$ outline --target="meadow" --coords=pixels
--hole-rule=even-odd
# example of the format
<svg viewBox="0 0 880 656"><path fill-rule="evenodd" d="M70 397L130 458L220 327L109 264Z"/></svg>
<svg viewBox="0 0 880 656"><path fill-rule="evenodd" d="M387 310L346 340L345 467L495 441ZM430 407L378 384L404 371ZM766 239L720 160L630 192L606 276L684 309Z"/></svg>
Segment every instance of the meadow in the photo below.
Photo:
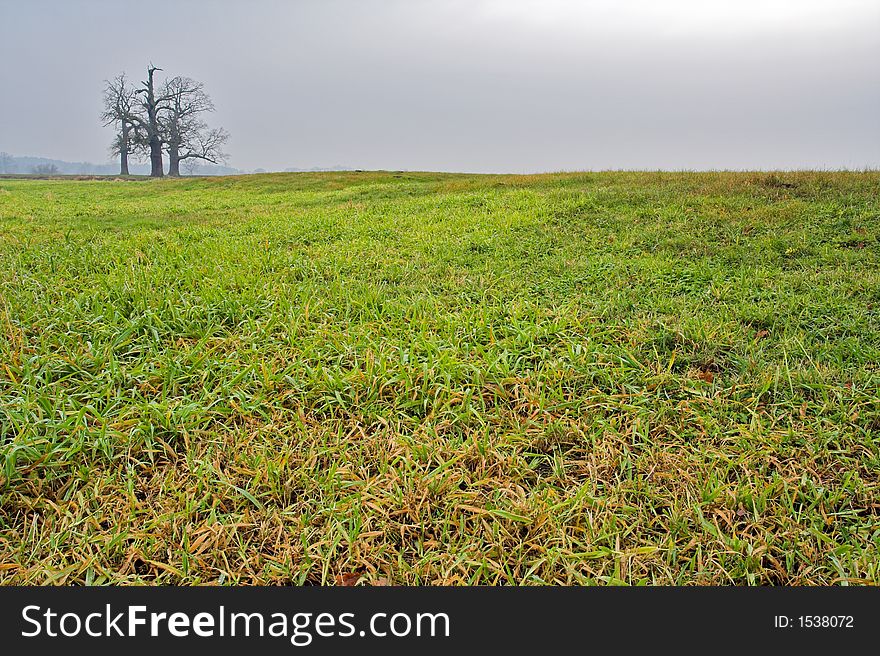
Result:
<svg viewBox="0 0 880 656"><path fill-rule="evenodd" d="M165 180L0 180L0 584L529 584L879 584L880 563L880 172L700 173L621 172L510 176L375 172L353 172Z"/></svg>

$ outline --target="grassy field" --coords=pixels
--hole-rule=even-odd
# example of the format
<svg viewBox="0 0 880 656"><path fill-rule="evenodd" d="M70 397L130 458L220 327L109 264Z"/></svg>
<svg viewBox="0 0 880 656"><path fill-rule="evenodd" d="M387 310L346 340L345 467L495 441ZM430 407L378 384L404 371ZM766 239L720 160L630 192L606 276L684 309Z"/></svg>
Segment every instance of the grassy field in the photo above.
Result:
<svg viewBox="0 0 880 656"><path fill-rule="evenodd" d="M859 173L595 173L516 177L401 173L290 174L163 181L0 180L0 583L519 584L880 584L880 172Z"/></svg>

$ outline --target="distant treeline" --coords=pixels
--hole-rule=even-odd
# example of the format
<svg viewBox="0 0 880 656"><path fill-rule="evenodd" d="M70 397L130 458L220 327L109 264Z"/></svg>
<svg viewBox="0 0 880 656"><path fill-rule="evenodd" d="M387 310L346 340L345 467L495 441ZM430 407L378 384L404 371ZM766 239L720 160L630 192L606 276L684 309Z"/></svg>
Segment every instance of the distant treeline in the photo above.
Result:
<svg viewBox="0 0 880 656"><path fill-rule="evenodd" d="M7 153L0 153L0 174L40 174L81 175L119 175L119 163L109 163L97 164L89 162L72 162L48 158L25 156L14 156ZM207 164L203 165L198 164L191 167L189 172L194 175L231 175L242 174L247 172L228 166ZM131 163L130 168L130 175L150 175L150 164L141 164Z"/></svg>
<svg viewBox="0 0 880 656"><path fill-rule="evenodd" d="M25 156L14 156L5 152L0 152L0 175L5 174L28 175L32 174L43 175L119 175L119 167L118 163L109 163L97 164L89 162L72 162L49 158ZM255 173L280 172L276 169L263 169L245 170L222 165L204 164L197 164L190 167L190 174L205 176L236 175ZM282 172L306 172L353 171L359 167L340 165L332 166L298 167L286 167ZM150 164L130 164L130 175L150 175Z"/></svg>

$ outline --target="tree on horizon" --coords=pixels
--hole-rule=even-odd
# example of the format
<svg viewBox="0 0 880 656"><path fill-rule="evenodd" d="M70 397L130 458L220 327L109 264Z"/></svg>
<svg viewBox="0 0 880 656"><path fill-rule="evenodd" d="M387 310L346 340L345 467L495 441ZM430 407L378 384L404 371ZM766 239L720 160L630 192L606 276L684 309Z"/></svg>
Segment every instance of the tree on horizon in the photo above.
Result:
<svg viewBox="0 0 880 656"><path fill-rule="evenodd" d="M214 105L203 84L187 77L176 76L158 85L155 73L163 70L151 64L147 69L147 76L136 89L129 84L124 72L104 84L104 110L101 116L104 126L117 126L118 132L111 144L111 152L120 157L120 175L129 175L129 157L146 155L150 161L150 177L161 177L165 176L163 155L167 152L169 159L168 175L174 177L180 176L180 162L201 160L216 164L224 162L227 156L222 149L230 135L222 128L210 128L201 116L214 110Z"/></svg>

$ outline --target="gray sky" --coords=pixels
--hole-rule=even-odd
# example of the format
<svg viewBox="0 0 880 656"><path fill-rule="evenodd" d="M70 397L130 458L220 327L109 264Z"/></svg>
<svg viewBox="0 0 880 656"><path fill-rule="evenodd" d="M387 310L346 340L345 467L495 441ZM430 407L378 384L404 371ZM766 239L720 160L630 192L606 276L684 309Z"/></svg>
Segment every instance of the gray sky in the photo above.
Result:
<svg viewBox="0 0 880 656"><path fill-rule="evenodd" d="M15 154L103 162L112 133L98 124L102 81L124 70L139 80L147 63L204 81L218 108L211 121L230 130L230 165L248 169L346 165L363 168L517 172L617 168L826 168L880 166L880 0L242 0L125 2L118 0L0 0L0 149Z"/></svg>

